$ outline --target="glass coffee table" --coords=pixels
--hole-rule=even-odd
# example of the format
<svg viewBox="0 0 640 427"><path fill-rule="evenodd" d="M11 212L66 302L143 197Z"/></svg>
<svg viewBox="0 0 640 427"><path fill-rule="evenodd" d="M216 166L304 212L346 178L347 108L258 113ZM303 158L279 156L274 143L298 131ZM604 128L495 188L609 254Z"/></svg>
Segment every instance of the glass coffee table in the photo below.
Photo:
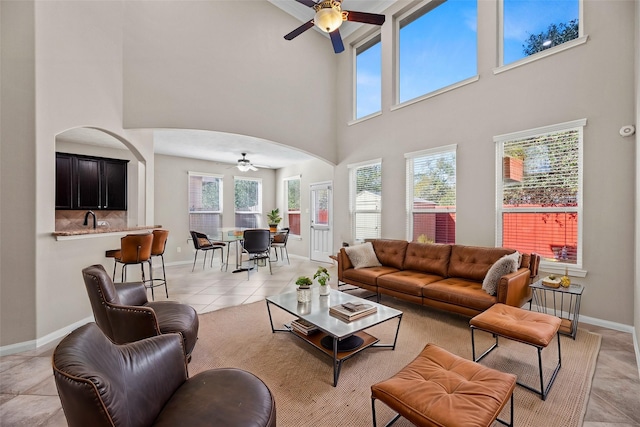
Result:
<svg viewBox="0 0 640 427"><path fill-rule="evenodd" d="M392 308L332 289L329 296L319 296L315 288L311 302L298 304L296 291L267 297L266 301L272 332L288 332L310 344L329 356L333 358L333 387L337 385L342 363L356 354L370 347L381 347L395 349L402 316L402 312ZM271 304L316 326L319 331L310 335L306 335L293 328L288 324L283 324L284 328L274 328L271 311ZM329 314L329 307L349 302L356 304L363 303L375 306L378 310L374 313L349 322L344 321ZM398 319L397 326L393 343L385 344L380 344L378 339L364 330L394 318Z"/></svg>

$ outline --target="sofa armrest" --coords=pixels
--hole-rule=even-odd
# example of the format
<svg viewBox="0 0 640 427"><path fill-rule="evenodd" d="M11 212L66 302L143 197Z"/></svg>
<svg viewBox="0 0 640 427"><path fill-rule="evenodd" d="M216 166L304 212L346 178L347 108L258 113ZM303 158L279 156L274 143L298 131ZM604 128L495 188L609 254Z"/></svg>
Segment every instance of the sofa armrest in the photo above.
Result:
<svg viewBox="0 0 640 427"><path fill-rule="evenodd" d="M339 252L337 257L338 265L337 269L338 277L338 282L343 282L343 272L348 269L354 267L350 260L344 248L341 248Z"/></svg>
<svg viewBox="0 0 640 427"><path fill-rule="evenodd" d="M516 307L520 307L522 306L531 299L532 292L529 286L531 273L528 268L521 268L517 271L501 277L498 284L497 293L497 302Z"/></svg>
<svg viewBox="0 0 640 427"><path fill-rule="evenodd" d="M148 307L128 306L108 304L106 308L107 313L112 330L114 343L122 344L136 341L161 334L155 312L152 308Z"/></svg>
<svg viewBox="0 0 640 427"><path fill-rule="evenodd" d="M147 303L148 301L146 289L143 283L139 282L126 282L124 283L118 283L114 284L121 305L126 306L141 306Z"/></svg>

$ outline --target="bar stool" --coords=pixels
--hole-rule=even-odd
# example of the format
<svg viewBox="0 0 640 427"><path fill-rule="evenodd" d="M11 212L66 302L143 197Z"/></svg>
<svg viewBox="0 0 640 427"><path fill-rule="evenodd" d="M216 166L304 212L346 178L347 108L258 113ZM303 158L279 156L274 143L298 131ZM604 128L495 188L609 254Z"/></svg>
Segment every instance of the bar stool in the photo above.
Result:
<svg viewBox="0 0 640 427"><path fill-rule="evenodd" d="M160 257L162 262L163 278L159 279L152 279L147 282L151 284L144 283L146 287L151 289L152 300L155 300L154 295L154 287L163 286L164 284L166 296L168 299L168 292L166 278L166 274L163 254L164 254L169 233L169 230L157 229L152 232L153 237L150 262L152 269L152 263L153 257Z"/></svg>
<svg viewBox="0 0 640 427"><path fill-rule="evenodd" d="M140 264L142 277L142 282L146 284L144 268L144 263L149 263L150 277L150 281L154 280L151 268L151 249L153 241L153 234L149 233L147 234L130 234L121 238L121 248L113 254L115 262L114 265L113 279L115 283L116 268L118 263L122 263L121 282L125 282L126 278L126 266L133 264Z"/></svg>

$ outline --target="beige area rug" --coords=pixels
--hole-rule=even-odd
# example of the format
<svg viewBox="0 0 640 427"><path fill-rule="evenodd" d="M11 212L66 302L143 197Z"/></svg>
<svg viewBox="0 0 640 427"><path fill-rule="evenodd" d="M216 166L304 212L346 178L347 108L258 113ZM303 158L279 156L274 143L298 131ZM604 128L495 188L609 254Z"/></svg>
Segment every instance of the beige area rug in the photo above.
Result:
<svg viewBox="0 0 640 427"><path fill-rule="evenodd" d="M337 387L333 387L332 363L330 358L309 344L289 333L271 333L266 301L228 308L200 316L199 340L195 347L189 369L191 376L209 368L236 367L250 371L262 379L275 396L278 426L288 427L311 426L372 426L370 386L392 376L417 356L427 343L435 343L464 358L471 359L471 337L467 318L400 301L386 297L382 302L403 312L396 350L370 348L344 362ZM600 336L580 329L575 340L561 335L562 366L546 400L542 401L538 395L517 385L515 392L515 426L581 426L587 402L600 345ZM520 380L538 388L537 350L533 347L501 338L499 347L481 361L483 365L517 374ZM385 343L392 342L398 321L392 320L367 330ZM557 345L555 340L542 352L546 384L557 359ZM377 425L383 425L395 415L382 402L376 402ZM272 305L275 328L294 318ZM477 349L488 348L492 341L491 336L482 332L476 332ZM409 426L409 422L402 418L394 425ZM508 404L500 418L508 420Z"/></svg>

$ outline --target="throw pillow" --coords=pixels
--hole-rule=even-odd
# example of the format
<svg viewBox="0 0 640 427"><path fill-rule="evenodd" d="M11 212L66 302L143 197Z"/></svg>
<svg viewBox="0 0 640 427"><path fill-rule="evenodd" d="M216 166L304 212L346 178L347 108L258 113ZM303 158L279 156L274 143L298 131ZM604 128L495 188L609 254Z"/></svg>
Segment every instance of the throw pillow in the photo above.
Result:
<svg viewBox="0 0 640 427"><path fill-rule="evenodd" d="M483 281L482 289L490 295L496 295L498 283L502 276L517 271L517 259L514 259L513 254L511 255L505 255L493 264L487 273Z"/></svg>
<svg viewBox="0 0 640 427"><path fill-rule="evenodd" d="M346 247L345 251L355 269L370 267L381 266L381 265L376 255L371 242L368 242L360 245Z"/></svg>
<svg viewBox="0 0 640 427"><path fill-rule="evenodd" d="M208 239L204 238L198 238L198 242L200 247L206 247L211 246L210 242Z"/></svg>
<svg viewBox="0 0 640 427"><path fill-rule="evenodd" d="M512 258L515 260L516 264L516 268L513 272L518 271L516 270L520 267L522 256L522 254L517 251L514 252L514 253L507 255L504 256L507 257Z"/></svg>

